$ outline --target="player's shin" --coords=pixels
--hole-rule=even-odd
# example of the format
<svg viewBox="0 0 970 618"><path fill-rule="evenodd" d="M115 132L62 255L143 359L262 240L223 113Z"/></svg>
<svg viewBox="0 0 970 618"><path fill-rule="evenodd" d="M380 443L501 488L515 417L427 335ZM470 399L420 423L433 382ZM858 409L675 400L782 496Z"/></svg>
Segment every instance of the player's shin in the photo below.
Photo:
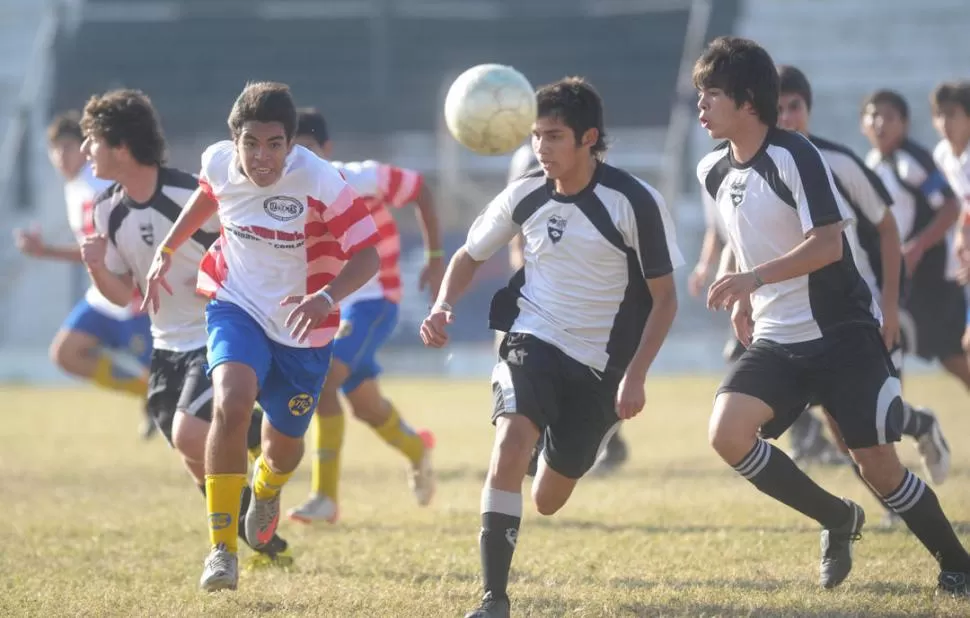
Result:
<svg viewBox="0 0 970 618"><path fill-rule="evenodd" d="M402 418L392 402L388 400L383 400L387 413L387 417L381 424L372 426L377 434L388 444L406 456L412 464L417 465L424 453L425 445L420 435L415 432Z"/></svg>
<svg viewBox="0 0 970 618"><path fill-rule="evenodd" d="M522 492L514 492L491 488L487 483L483 490L481 500L482 526L480 536L480 550L485 592L497 597L506 597L509 572L517 540L522 513Z"/></svg>
<svg viewBox="0 0 970 618"><path fill-rule="evenodd" d="M336 501L338 497L340 458L345 428L345 421L343 413L338 409L337 414L324 415L319 408L313 418L311 431L314 451L311 466L311 493L318 496L326 496Z"/></svg>

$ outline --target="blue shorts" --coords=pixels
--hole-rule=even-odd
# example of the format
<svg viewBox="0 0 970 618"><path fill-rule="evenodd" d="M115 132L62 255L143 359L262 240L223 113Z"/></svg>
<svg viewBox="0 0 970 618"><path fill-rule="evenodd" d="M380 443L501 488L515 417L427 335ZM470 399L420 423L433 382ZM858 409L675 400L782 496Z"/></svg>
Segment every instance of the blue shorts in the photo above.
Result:
<svg viewBox="0 0 970 618"><path fill-rule="evenodd" d="M86 299L82 299L74 307L61 326L61 330L75 331L87 334L97 339L103 347L133 355L146 369L150 364L152 349L151 320L148 314L139 314L125 320L120 320L103 313L89 303Z"/></svg>
<svg viewBox="0 0 970 618"><path fill-rule="evenodd" d="M334 357L349 368L350 374L340 389L346 394L353 392L366 380L375 378L382 372L375 355L393 333L398 322L399 308L398 304L385 299L360 300L341 311L341 325L335 340L333 353Z"/></svg>
<svg viewBox="0 0 970 618"><path fill-rule="evenodd" d="M249 366L255 371L260 389L258 399L272 427L285 435L296 438L303 437L306 432L328 369L332 351L332 344L322 348L299 348L282 345L270 339L260 325L246 312L236 305L222 301L212 301L206 307L207 339L207 375L220 364L234 362Z"/></svg>

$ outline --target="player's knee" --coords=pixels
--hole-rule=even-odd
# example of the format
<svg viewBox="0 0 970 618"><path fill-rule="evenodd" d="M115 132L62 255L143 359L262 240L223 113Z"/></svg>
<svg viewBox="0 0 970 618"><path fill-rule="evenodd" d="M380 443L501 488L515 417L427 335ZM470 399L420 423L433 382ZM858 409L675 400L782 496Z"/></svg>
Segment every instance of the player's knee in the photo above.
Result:
<svg viewBox="0 0 970 618"><path fill-rule="evenodd" d="M49 347L49 356L52 362L61 369L70 373L74 373L73 368L77 365L76 358L79 353L78 347L72 340L69 332L59 332L52 341Z"/></svg>
<svg viewBox="0 0 970 618"><path fill-rule="evenodd" d="M213 422L225 426L233 427L237 426L243 430L247 428L252 414L254 399L245 389L231 386L223 386L217 391L216 404L213 411Z"/></svg>
<svg viewBox="0 0 970 618"><path fill-rule="evenodd" d="M563 507L568 499L568 495L564 496L559 492L551 491L543 487L541 482L533 483L532 492L532 496L533 502L538 513L545 516L549 516L553 515Z"/></svg>
<svg viewBox="0 0 970 618"><path fill-rule="evenodd" d="M890 493L899 485L904 475L904 469L892 444L885 444L866 448L854 449L851 453L854 460L859 467L862 476L876 491L883 495Z"/></svg>
<svg viewBox="0 0 970 618"><path fill-rule="evenodd" d="M760 410L750 410L745 407L746 399L758 402L753 398L732 393L721 393L715 401L715 407L709 422L708 433L709 445L726 461L732 463L744 457L749 451L757 435L759 427L771 418L771 411L767 408L767 416Z"/></svg>
<svg viewBox="0 0 970 618"><path fill-rule="evenodd" d="M173 447L182 455L188 467L190 462L199 462L204 461L204 454L209 424L194 417L187 417L181 422L177 421L173 423L171 439Z"/></svg>
<svg viewBox="0 0 970 618"><path fill-rule="evenodd" d="M536 441L533 428L522 426L520 422L510 422L497 437L489 473L491 477L511 478L520 474L524 477Z"/></svg>

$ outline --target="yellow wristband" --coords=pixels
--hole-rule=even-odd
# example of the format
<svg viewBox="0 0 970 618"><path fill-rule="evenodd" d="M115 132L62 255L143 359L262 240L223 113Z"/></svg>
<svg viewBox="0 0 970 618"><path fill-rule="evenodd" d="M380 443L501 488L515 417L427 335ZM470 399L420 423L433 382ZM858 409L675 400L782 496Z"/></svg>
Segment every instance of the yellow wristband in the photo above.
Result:
<svg viewBox="0 0 970 618"><path fill-rule="evenodd" d="M164 245L160 247L160 251L164 254L166 254L170 255L174 254L174 249L166 245Z"/></svg>
<svg viewBox="0 0 970 618"><path fill-rule="evenodd" d="M444 250L440 249L435 250L430 250L426 252L426 257L430 259L435 258L440 258L444 257Z"/></svg>

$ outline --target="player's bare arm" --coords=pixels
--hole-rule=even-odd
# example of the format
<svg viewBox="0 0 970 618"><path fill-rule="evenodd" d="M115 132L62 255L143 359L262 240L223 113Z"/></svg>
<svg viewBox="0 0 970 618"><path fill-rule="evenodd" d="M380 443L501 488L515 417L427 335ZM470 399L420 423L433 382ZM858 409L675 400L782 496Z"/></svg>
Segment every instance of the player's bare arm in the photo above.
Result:
<svg viewBox="0 0 970 618"><path fill-rule="evenodd" d="M691 296L699 296L710 274L711 269L715 267L721 252L721 245L716 226L708 225L705 230L700 253L698 261L688 279L688 290Z"/></svg>
<svg viewBox="0 0 970 618"><path fill-rule="evenodd" d="M147 276L145 293L141 307L143 311L150 309L155 313L160 305L159 289L163 287L171 296L172 290L164 277L169 268L172 253L201 228L203 224L216 214L219 203L200 186L193 194L168 233L158 246L152 265Z"/></svg>
<svg viewBox="0 0 970 618"><path fill-rule="evenodd" d="M108 241L103 235L95 234L84 238L78 251L96 288L110 301L119 306L124 306L128 304L133 296L135 288L131 274L118 275L110 271L105 264L106 245Z"/></svg>
<svg viewBox="0 0 970 618"><path fill-rule="evenodd" d="M75 245L50 245L44 242L40 228L23 229L17 228L13 232L15 245L20 252L30 257L82 263L81 250Z"/></svg>
<svg viewBox="0 0 970 618"><path fill-rule="evenodd" d="M730 307L743 296L747 296L763 285L776 283L807 275L841 259L843 247L842 234L842 221L814 228L809 232L806 239L787 254L764 263L747 272L725 275L711 286L708 296L708 307L714 309L724 309Z"/></svg>
<svg viewBox="0 0 970 618"><path fill-rule="evenodd" d="M896 219L888 207L883 218L877 226L880 243L880 251L882 262L882 272L883 290L881 307L883 316L882 335L888 349L895 344L899 334L900 267L902 258L901 246Z"/></svg>
<svg viewBox="0 0 970 618"><path fill-rule="evenodd" d="M319 291L302 296L288 296L281 301L281 305L297 305L286 318L285 325L291 329L291 334L302 343L313 329L330 314L340 301L361 287L377 273L380 261L375 245L357 250L350 258L336 277Z"/></svg>
<svg viewBox="0 0 970 618"><path fill-rule="evenodd" d="M450 262L444 277L438 297L429 315L423 322L420 328L420 336L426 346L440 348L447 344L448 338L445 326L453 321L452 307L463 295L478 269L483 263L473 259L463 245L456 253Z"/></svg>
<svg viewBox="0 0 970 618"><path fill-rule="evenodd" d="M442 248L439 219L433 195L425 183L424 182L415 201L416 213L426 252L426 262L419 275L419 290L428 289L431 297L436 298L445 272L444 252Z"/></svg>
<svg viewBox="0 0 970 618"><path fill-rule="evenodd" d="M677 311L677 297L673 276L669 274L664 276L645 280L653 301L653 305L645 325L639 344L619 386L617 397L617 411L620 419L630 419L641 412L645 404L644 384L646 376L670 329Z"/></svg>
<svg viewBox="0 0 970 618"><path fill-rule="evenodd" d="M960 212L959 204L954 197L947 197L940 208L936 212L932 219L920 233L915 237L905 243L902 248L903 258L906 264L908 272L913 272L916 268L924 253L928 250L944 240L948 232L958 220Z"/></svg>

